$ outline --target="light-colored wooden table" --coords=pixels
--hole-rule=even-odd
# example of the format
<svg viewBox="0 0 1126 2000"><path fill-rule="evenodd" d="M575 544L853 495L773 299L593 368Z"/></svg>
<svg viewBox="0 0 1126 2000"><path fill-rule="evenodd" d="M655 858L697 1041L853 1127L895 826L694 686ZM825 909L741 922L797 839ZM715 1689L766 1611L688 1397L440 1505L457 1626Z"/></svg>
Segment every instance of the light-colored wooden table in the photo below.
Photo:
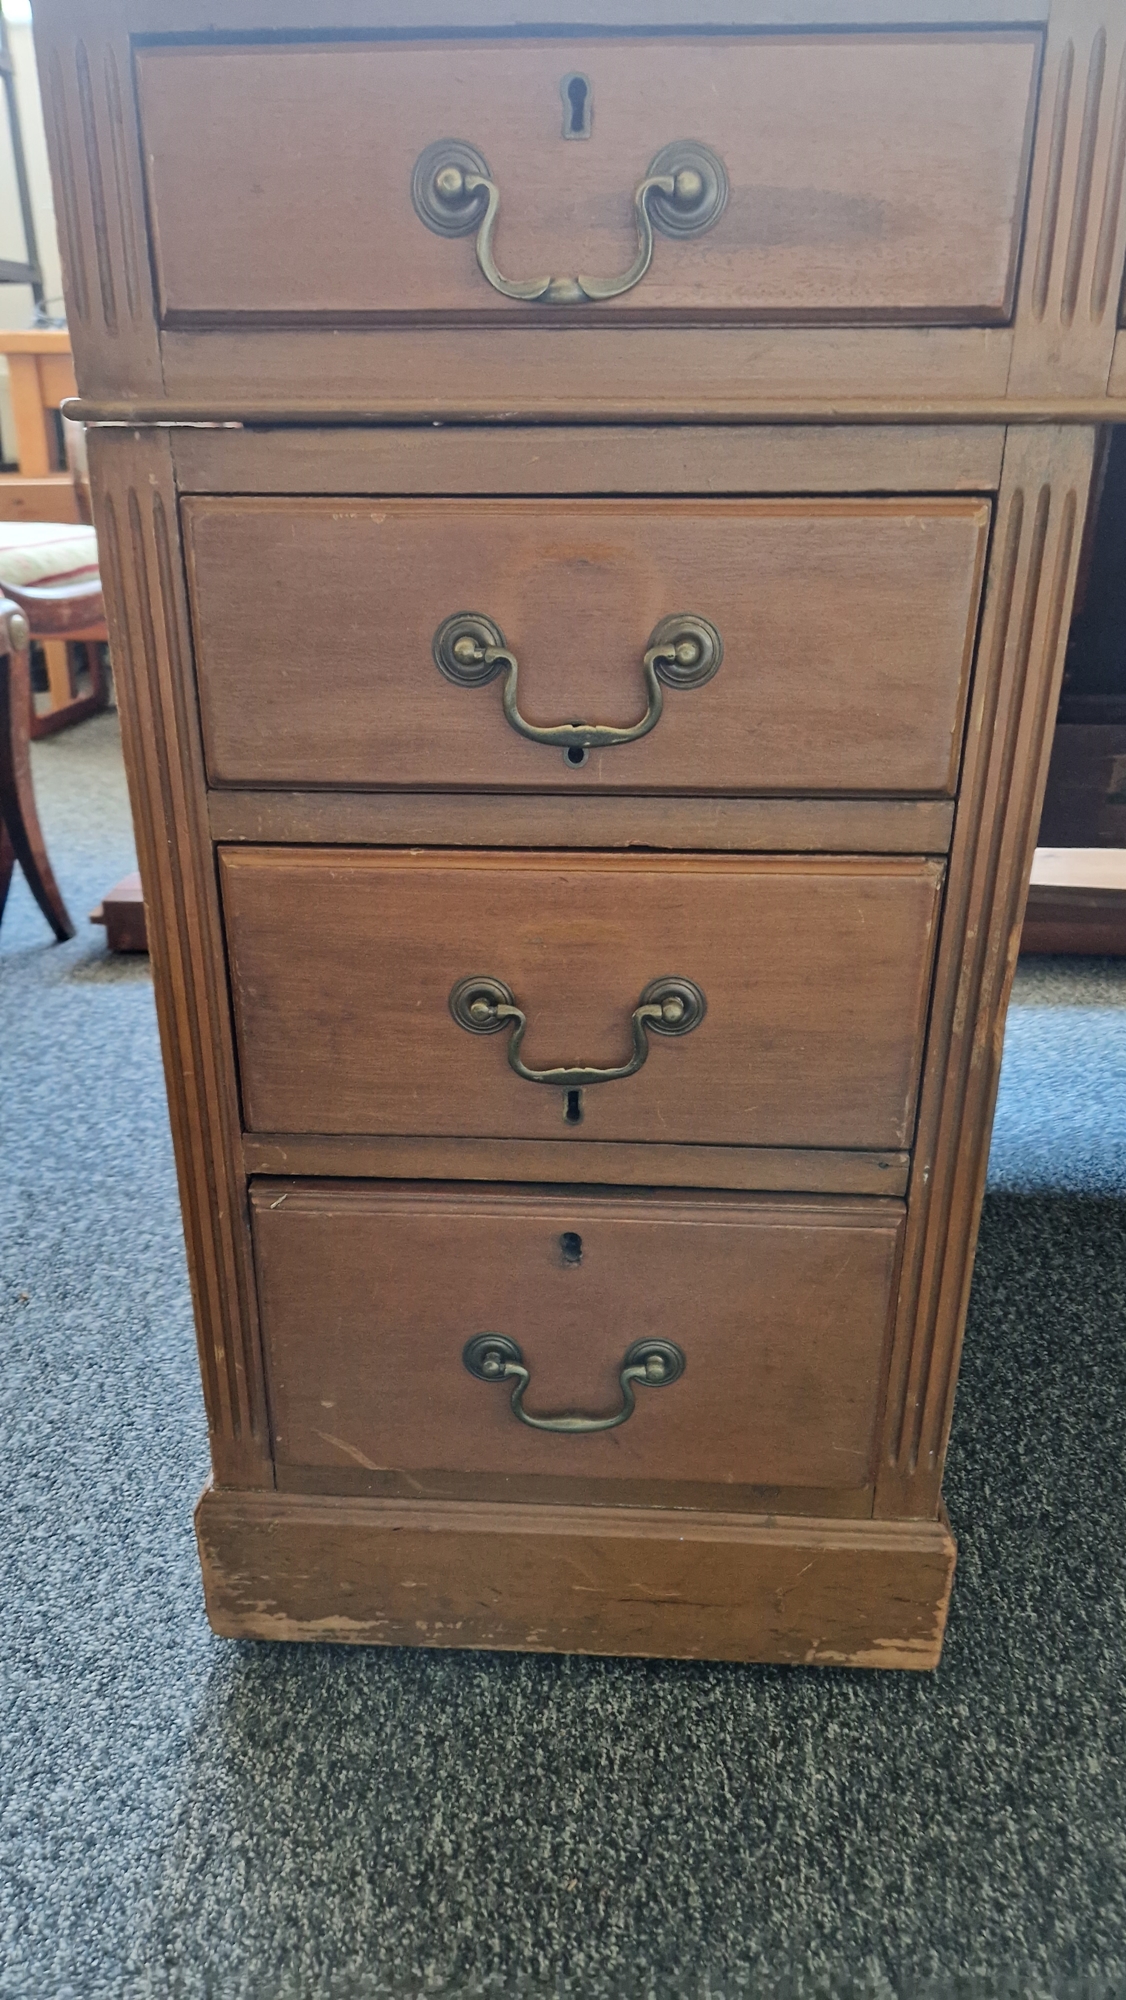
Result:
<svg viewBox="0 0 1126 2000"><path fill-rule="evenodd" d="M0 354L7 359L18 471L0 475L0 520L76 521L80 518L73 477L60 459L53 414L63 400L77 393L67 328L44 328L28 330L0 330Z"/></svg>

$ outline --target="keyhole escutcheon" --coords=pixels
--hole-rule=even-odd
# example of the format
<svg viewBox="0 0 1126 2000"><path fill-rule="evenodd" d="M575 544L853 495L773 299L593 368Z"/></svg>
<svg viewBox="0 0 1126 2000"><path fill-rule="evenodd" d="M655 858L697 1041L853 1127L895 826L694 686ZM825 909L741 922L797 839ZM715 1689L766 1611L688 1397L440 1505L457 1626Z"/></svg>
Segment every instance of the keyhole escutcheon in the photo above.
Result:
<svg viewBox="0 0 1126 2000"><path fill-rule="evenodd" d="M562 136L566 139L586 139L590 137L591 127L592 93L589 78L581 73L571 73L563 78L559 89L563 104L563 117Z"/></svg>

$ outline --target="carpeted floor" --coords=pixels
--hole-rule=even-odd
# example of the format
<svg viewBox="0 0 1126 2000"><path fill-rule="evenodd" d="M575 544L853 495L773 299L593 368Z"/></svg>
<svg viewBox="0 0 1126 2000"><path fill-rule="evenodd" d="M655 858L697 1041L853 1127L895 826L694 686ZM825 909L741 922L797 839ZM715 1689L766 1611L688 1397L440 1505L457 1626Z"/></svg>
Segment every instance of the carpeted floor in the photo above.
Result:
<svg viewBox="0 0 1126 2000"><path fill-rule="evenodd" d="M1123 1323L1126 1294L1126 968L1094 962L1022 968L1013 1016L947 1494L962 1550L945 1658L935 1678L553 1658L234 1646L212 1639L204 1622L189 1519L206 1454L150 984L144 963L108 961L85 913L130 862L130 834L111 716L36 748L37 784L50 847L81 935L58 948L18 881L0 933L0 1392L4 1497L0 1687L0 1995L82 2000L499 1993L640 1996L1126 1993L1123 1645L1126 1616Z"/></svg>

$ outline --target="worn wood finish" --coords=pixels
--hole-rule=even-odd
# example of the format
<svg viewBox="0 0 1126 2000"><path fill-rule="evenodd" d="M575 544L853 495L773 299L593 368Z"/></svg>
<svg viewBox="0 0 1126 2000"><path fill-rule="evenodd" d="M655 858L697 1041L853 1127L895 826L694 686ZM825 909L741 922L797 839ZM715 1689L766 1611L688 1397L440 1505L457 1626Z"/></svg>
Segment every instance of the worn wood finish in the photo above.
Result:
<svg viewBox="0 0 1126 2000"><path fill-rule="evenodd" d="M563 790L579 794L603 789L950 794L955 786L990 507L980 500L348 501L340 499L203 499L184 502L183 514L206 753L211 783ZM624 728L647 713L641 661L658 622L679 611L703 614L722 636L723 663L704 687L666 690L660 722L640 741L591 751L584 767L573 770L558 747L531 743L504 719L500 686L456 687L435 666L431 642L446 617L468 609L492 618L519 661L519 710L537 724L580 718Z"/></svg>
<svg viewBox="0 0 1126 2000"><path fill-rule="evenodd" d="M102 393L132 396L164 393L145 225L144 190L131 70L130 29L127 10L112 0L110 5L48 6L35 19L35 37L67 305L67 329L80 390L94 383Z"/></svg>
<svg viewBox="0 0 1126 2000"><path fill-rule="evenodd" d="M1019 947L1026 891L1040 812L1094 446L1092 431L1012 432L1008 442L952 853L914 1158L898 1330L892 1361L883 1465L877 1489L877 1513L931 1516L938 1505L1000 1066L1005 1011Z"/></svg>
<svg viewBox="0 0 1126 2000"><path fill-rule="evenodd" d="M679 851L942 854L949 848L954 808L950 800L664 797L586 795L579 813L566 795L449 795L271 791L211 791L208 796L209 825L216 842L400 845L568 849L607 848Z"/></svg>
<svg viewBox="0 0 1126 2000"><path fill-rule="evenodd" d="M518 1137L896 1148L910 1139L942 867L937 861L882 860L503 856L223 849L220 860L246 1125L260 1132L457 1134ZM572 1063L614 1066L629 1058L631 1015L649 981L669 973L693 979L706 995L708 1013L695 1031L678 1039L659 1035L638 1074L584 1090L582 1123L564 1124L564 1090L521 1080L507 1064L507 1035L478 1036L455 1025L447 1004L455 981L485 972L508 985L529 1018L522 1059L534 1069Z"/></svg>
<svg viewBox="0 0 1126 2000"><path fill-rule="evenodd" d="M549 1L490 0L411 0L346 0L272 8L226 0L221 47L208 0L37 0L37 29L82 411L102 420L216 427L95 441L95 491L123 700L217 1478L198 1515L210 1616L228 1634L931 1667L938 1658L954 1554L939 1495L1003 1027L1089 481L1094 425L1126 417L1126 366L1115 330L1126 235L1126 15L1107 0L819 0L696 0L573 1L565 34ZM399 620L419 618L433 579L511 592L506 627L542 720L598 694L632 717L645 554L667 581L703 578L731 522L842 517L859 500L869 522L991 519L985 599L962 728L957 703L973 594L963 581L958 642L937 647L923 554L874 565L875 529L831 577L822 557L775 598L773 721L681 732L692 696L670 697L645 777L540 775L540 754L499 736L499 690L449 691L462 716L437 760L435 718L395 707L404 684L364 647L376 588L337 540L297 548L300 595L265 534L223 578L245 524L390 513L396 522L504 522L505 553L436 536L404 561ZM721 116L735 195L718 229L694 244L660 242L646 283L618 304L573 315L501 301L476 273L471 242L429 238L408 207L404 174L367 172L442 111L442 87L398 91L379 121L338 115L382 77L455 77L447 108L492 111L478 142L502 183L501 266L613 269L629 246L628 189L675 118ZM710 1356L602 1440L625 1476L486 1462L482 1438L532 1454L555 1442L507 1430L504 1390L457 1379L458 1413L412 1431L411 1333L437 1355L449 1310L522 1313L537 1386L565 1401L596 1358L605 1398L611 1361L563 1285L597 1278L604 1326L680 1312ZM642 985L662 970L700 978L710 1009L693 1037L660 1042L634 1078L586 1088L581 1126L564 1125L559 1094L514 1077L501 1039L469 1037L446 1012L451 980L488 969L529 1006L528 1059L615 1062ZM841 1260L809 1263L831 1213L853 1244L903 1242L886 1353ZM635 522L611 592L532 592L527 579L573 541L590 576L594 522ZM208 577L197 545L202 681L222 785L206 786L177 512L216 524ZM770 1276L794 1321L753 1404L739 1363L767 1333L733 1324ZM275 1492L246 1197L254 1174L268 1298L284 1493ZM595 83L593 139L565 145L532 100L564 67ZM539 1279L537 1235L566 1211L615 1259ZM135 83L156 132L155 77L210 79L210 103L163 96L147 206ZM759 549L723 559L747 630L771 608ZM651 1431L717 1382L716 1405L645 1461ZM576 608L617 633L612 659L568 642ZM803 1250L741 1263L731 1246L772 1241L784 1214ZM642 528L707 521L681 573L675 544ZM328 1400L356 1427L332 1432L370 1465L315 1438ZM328 724L308 691L327 663L342 721ZM256 735L229 694L244 673L264 712ZM830 1404L852 1447L851 1470L831 1462ZM423 1478L430 1498L377 1497L372 1485ZM318 78L343 78L332 119L317 113ZM367 738L375 686L393 743ZM392 1370L398 1424L378 1397L378 1364ZM228 963L243 1035L237 1087ZM174 127L192 165L175 185ZM270 125L272 77L291 115ZM681 1252L619 1250L647 1235ZM708 699L731 688L731 651ZM159 328L152 272L169 287Z"/></svg>
<svg viewBox="0 0 1126 2000"><path fill-rule="evenodd" d="M604 423L563 427L475 426L407 429L279 427L176 430L169 436L177 484L182 494L465 495L534 494L750 494L991 493L999 481L1005 432L997 425L874 424L866 428L753 424L736 427L697 424L611 429Z"/></svg>
<svg viewBox="0 0 1126 2000"><path fill-rule="evenodd" d="M269 1181L253 1186L251 1200L276 1466L319 1469L323 1492L360 1471L371 1494L427 1495L431 1473L460 1475L464 1497L473 1497L476 1474L551 1479L556 1497L570 1479L592 1500L605 1480L621 1500L636 1479L656 1504L676 1504L679 1484L728 1490L727 1505L749 1488L864 1489L870 1485L902 1211L897 1203L798 1202L703 1194L675 1197L501 1188L401 1187ZM515 1338L531 1377L525 1400L532 1414L610 1415L623 1405L618 1376L628 1346L641 1336L675 1342L686 1358L685 1374L660 1392L637 1388L634 1414L617 1429L583 1435L542 1433L520 1423L510 1409L508 1387L476 1381L461 1363L465 1341L485 1331Z"/></svg>
<svg viewBox="0 0 1126 2000"><path fill-rule="evenodd" d="M1077 393L1105 394L1113 353L1126 233L1126 10L1109 0L1072 0L1067 7L1053 9L1049 23L1009 389L1011 394L1056 394L1065 384Z"/></svg>
<svg viewBox="0 0 1126 2000"><path fill-rule="evenodd" d="M206 1490L195 1515L210 1621L220 1636L576 1652L928 1670L938 1662L954 1566L955 1545L945 1522L778 1522L760 1517L672 1511L341 1499Z"/></svg>
<svg viewBox="0 0 1126 2000"><path fill-rule="evenodd" d="M217 1475L226 1485L272 1482L244 1185L237 1154L238 1111L219 911L206 823L201 750L189 679L190 636L175 539L176 502L166 436L102 432L91 438L91 468L99 531L99 549L141 870L150 918L150 942L213 1460Z"/></svg>
<svg viewBox="0 0 1126 2000"><path fill-rule="evenodd" d="M972 48L965 31L980 23L982 46L1004 49L1003 22L1021 24L1011 46L1025 46L1028 23L1047 22L1047 51L1037 105L1028 220L1011 326L787 325L782 339L773 328L714 326L682 331L637 325L638 306L597 308L593 328L552 322L521 332L523 308L496 299L507 326L499 352L491 326L375 331L341 324L341 299L318 297L313 310L329 310L332 338L300 328L157 332L144 231L144 178L130 75L131 32L214 32L214 18L192 0L42 0L36 25L78 375L84 396L113 402L125 421L159 418L173 405L194 419L251 412L268 421L294 400L294 384L317 384L299 420L363 410L368 420L428 421L461 413L631 420L641 417L738 419L752 412L808 420L941 418L1001 419L1008 399L1013 421L1098 421L1097 400L1105 395L1126 230L1123 173L1126 126L1121 67L1126 21L1107 0L1056 0L1033 7L866 1L864 26L890 33L848 37L850 61L862 63L866 43L911 57L927 41ZM840 0L753 0L692 18L694 50L716 46L710 28L787 31L747 40L747 51L835 48L827 29L855 27L857 11ZM915 170L917 134L934 130L935 105L913 124L897 90L864 122L848 103L848 144L802 187L832 202L832 180L857 159L891 171L895 130L906 129ZM776 208L787 192L776 176L764 175L780 240L750 246L753 282L764 262L816 274L866 212L809 215L811 241L798 241L803 194L788 236ZM410 12L417 34L513 27L510 7L437 5ZM616 45L613 29L666 31L685 26L674 4L647 11L617 0L591 22ZM373 1L333 9L334 26L361 35L402 28L401 12ZM335 208L343 185L364 233L378 216L364 173L326 185ZM982 242L988 181L973 187L968 222L950 242L955 273L965 244ZM462 290L475 296L471 245L429 238L406 208L426 251L454 253ZM965 123L974 88L950 118L968 147L1002 145L990 103L984 133ZM314 251L355 238L349 230L317 230L304 186L292 214L307 217ZM920 215L953 213L941 175L923 188ZM592 141L552 148L552 156L601 157L606 132L597 122ZM211 238L231 210L229 181L215 204L199 204ZM866 238L881 274L896 268L895 238ZM385 46L336 52L352 73L386 56ZM324 30L323 11L295 6L286 16L294 30ZM803 96L802 160L833 120L811 122ZM695 245L658 243L669 256L722 246L719 232ZM992 220L1018 242L1021 202ZM297 268L288 216L281 242L285 277ZM243 57L298 62L296 50L257 48ZM856 309L850 265L836 315ZM521 20L553 26L552 9L521 8ZM405 53L440 59L450 48L419 42ZM764 119L742 120L748 134L769 133L775 102ZM172 67L189 53L163 50L145 57ZM335 136L331 120L316 135L315 158ZM246 8L243 26L261 32L261 9ZM913 178L910 172L894 180L892 210ZM842 78L837 66L827 75L831 110ZM509 197L501 230L520 226ZM351 261L351 269L379 270L378 258ZM288 171L292 150L278 145L279 171ZM622 213L601 232L620 240ZM569 10L578 30L591 8Z"/></svg>
<svg viewBox="0 0 1126 2000"><path fill-rule="evenodd" d="M902 1196L907 1188L909 1157L906 1152L758 1147L584 1141L579 1147L564 1141L463 1138L375 1137L247 1134L243 1138L242 1155L247 1174L420 1179L459 1179L465 1181L566 1182L647 1187L710 1187L767 1192Z"/></svg>
<svg viewBox="0 0 1126 2000"><path fill-rule="evenodd" d="M469 242L429 231L411 208L411 170L425 145L452 134L482 149L501 194L496 256L506 274L619 274L634 262L633 192L659 149L681 138L700 138L723 158L731 186L726 210L700 238L657 239L648 275L621 299L564 310L573 319L872 319L991 324L1010 317L1039 51L1035 32L989 34L516 39L140 49L136 69L162 318L169 327L253 322L341 324L368 316L518 319L556 317L564 308L514 304L487 285ZM589 78L593 109L589 140L561 147L560 79L577 70ZM327 230L309 184L333 191L338 223Z"/></svg>

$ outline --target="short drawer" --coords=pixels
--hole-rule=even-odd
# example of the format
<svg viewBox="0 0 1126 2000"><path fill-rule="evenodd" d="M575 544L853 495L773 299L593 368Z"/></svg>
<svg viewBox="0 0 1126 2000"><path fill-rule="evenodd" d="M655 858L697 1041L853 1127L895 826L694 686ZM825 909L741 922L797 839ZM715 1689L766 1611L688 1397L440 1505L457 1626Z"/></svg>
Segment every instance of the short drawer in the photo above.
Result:
<svg viewBox="0 0 1126 2000"><path fill-rule="evenodd" d="M990 516L985 499L663 501L195 499L182 506L207 765L212 784L381 788L951 794L955 787ZM621 740L586 742L581 724L598 726Z"/></svg>
<svg viewBox="0 0 1126 2000"><path fill-rule="evenodd" d="M324 1490L549 1497L566 1482L607 1498L735 1502L741 1490L786 1489L786 1505L860 1512L871 1478L902 1219L900 1203L680 1195L659 1197L586 1192L271 1181L254 1184L251 1201L278 1484ZM520 1377L500 1374L488 1344L465 1351L482 1334L512 1345L496 1350L528 1374L520 1404L527 1416L609 1418L635 1404L623 1423L597 1430L542 1430L521 1421L510 1403ZM647 1377L622 1384L622 1366L642 1367ZM647 1353L626 1362L639 1341Z"/></svg>
<svg viewBox="0 0 1126 2000"><path fill-rule="evenodd" d="M855 858L453 854L350 850L223 848L221 870L246 1128L263 1133L458 1135L869 1148L902 1147L912 1130L942 870L933 860ZM594 1081L591 1069L633 1072Z"/></svg>
<svg viewBox="0 0 1126 2000"><path fill-rule="evenodd" d="M822 319L991 324L1011 316L1042 38L1024 28L993 31L436 39L140 48L135 65L160 306L166 326L323 325L630 315L659 322Z"/></svg>

